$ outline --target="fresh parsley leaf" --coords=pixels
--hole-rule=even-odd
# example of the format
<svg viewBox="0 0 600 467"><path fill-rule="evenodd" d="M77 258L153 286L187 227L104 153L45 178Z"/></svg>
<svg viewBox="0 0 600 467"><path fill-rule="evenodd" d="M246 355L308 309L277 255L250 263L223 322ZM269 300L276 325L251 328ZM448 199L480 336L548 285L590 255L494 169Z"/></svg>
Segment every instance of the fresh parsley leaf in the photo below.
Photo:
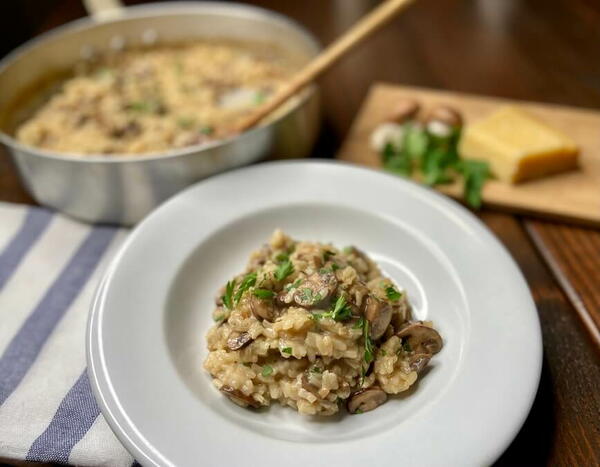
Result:
<svg viewBox="0 0 600 467"><path fill-rule="evenodd" d="M313 373L316 373L321 374L323 371L322 367L314 366L309 370Z"/></svg>
<svg viewBox="0 0 600 467"><path fill-rule="evenodd" d="M266 300L271 299L275 296L275 292L272 291L267 289L262 289L258 288L260 289L254 289L252 294L261 299L262 299Z"/></svg>
<svg viewBox="0 0 600 467"><path fill-rule="evenodd" d="M302 283L302 279L300 278L293 282L295 283L287 284L285 286L285 290L288 291L289 291L296 288Z"/></svg>
<svg viewBox="0 0 600 467"><path fill-rule="evenodd" d="M408 153L404 150L395 148L392 144L388 143L384 148L382 155L383 157L383 165L386 170L405 176L410 176L412 172L412 161Z"/></svg>
<svg viewBox="0 0 600 467"><path fill-rule="evenodd" d="M330 250L325 250L323 253L323 261L326 262L333 256L336 254L336 253Z"/></svg>
<svg viewBox="0 0 600 467"><path fill-rule="evenodd" d="M235 295L234 300L236 304L239 302L243 294L251 287L255 285L257 278L257 273L250 273L245 276L240 285Z"/></svg>
<svg viewBox="0 0 600 467"><path fill-rule="evenodd" d="M259 105L265 102L266 98L266 94L265 93L261 91L258 91L255 93L254 100L255 105Z"/></svg>
<svg viewBox="0 0 600 467"><path fill-rule="evenodd" d="M332 271L336 271L340 269L340 266L336 263L332 263L332 267L331 265Z"/></svg>
<svg viewBox="0 0 600 467"><path fill-rule="evenodd" d="M189 117L184 116L177 118L177 124L180 128L184 129L188 129L192 127L194 125L195 121L193 117Z"/></svg>
<svg viewBox="0 0 600 467"><path fill-rule="evenodd" d="M283 262L289 260L289 254L284 252L277 254L276 257L276 261L281 262Z"/></svg>
<svg viewBox="0 0 600 467"><path fill-rule="evenodd" d="M453 155L453 153L442 147L436 147L427 152L424 156L421 165L421 169L424 176L424 182L428 185L433 186L433 185L450 183L453 180L450 172L450 168L455 161Z"/></svg>
<svg viewBox="0 0 600 467"><path fill-rule="evenodd" d="M463 175L464 184L463 191L465 199L470 206L476 209L481 208L481 192L486 180L491 176L488 162L473 160L461 160L457 167L458 171Z"/></svg>
<svg viewBox="0 0 600 467"><path fill-rule="evenodd" d="M273 368L269 365L264 365L261 373L263 377L267 377L271 375L273 372Z"/></svg>
<svg viewBox="0 0 600 467"><path fill-rule="evenodd" d="M285 354L290 355L292 354L292 348L290 347L285 347L281 349L281 352Z"/></svg>
<svg viewBox="0 0 600 467"><path fill-rule="evenodd" d="M429 137L426 131L419 127L412 125L407 125L404 136L404 141L403 145L406 152L412 160L421 161L428 148L429 142Z"/></svg>
<svg viewBox="0 0 600 467"><path fill-rule="evenodd" d="M372 341L369 335L369 321L365 320L363 327L363 335L365 344L364 355L364 359L367 364L371 363L374 358L374 354Z"/></svg>
<svg viewBox="0 0 600 467"><path fill-rule="evenodd" d="M301 295L301 299L303 302L307 302L312 303L316 301L317 301L315 297L314 298L312 289L308 288L304 288L300 291Z"/></svg>
<svg viewBox="0 0 600 467"><path fill-rule="evenodd" d="M294 272L294 268L292 263L289 259L280 263L275 272L275 276L278 281L281 281Z"/></svg>
<svg viewBox="0 0 600 467"><path fill-rule="evenodd" d="M222 300L225 305L229 310L233 309L233 303L232 299L233 297L233 293L236 283L235 279L231 281L227 281L225 293L222 297Z"/></svg>
<svg viewBox="0 0 600 467"><path fill-rule="evenodd" d="M336 301L332 310L330 313L332 318L336 321L343 321L347 320L351 318L352 310L350 306L346 301L345 296L339 296Z"/></svg>
<svg viewBox="0 0 600 467"><path fill-rule="evenodd" d="M359 329L363 328L365 321L364 317L360 317L358 321L354 324L353 329Z"/></svg>
<svg viewBox="0 0 600 467"><path fill-rule="evenodd" d="M397 290L392 286L390 285L385 288L385 291L388 299L392 301L397 301L401 298L402 294L402 293Z"/></svg>

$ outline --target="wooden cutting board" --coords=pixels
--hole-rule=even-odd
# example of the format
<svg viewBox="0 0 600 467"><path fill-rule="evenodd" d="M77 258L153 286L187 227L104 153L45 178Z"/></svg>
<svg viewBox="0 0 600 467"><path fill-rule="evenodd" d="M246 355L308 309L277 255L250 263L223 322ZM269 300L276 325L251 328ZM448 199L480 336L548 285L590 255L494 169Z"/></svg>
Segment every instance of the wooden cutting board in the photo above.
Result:
<svg viewBox="0 0 600 467"><path fill-rule="evenodd" d="M369 145L370 134L376 126L384 120L395 100L409 96L418 100L425 110L433 104L444 103L453 106L461 111L467 123L481 118L491 113L500 106L508 103L520 105L532 114L573 138L580 147L580 169L546 178L517 185L512 185L493 180L487 182L484 189L483 198L486 205L514 212L530 214L600 227L600 112L560 106L502 99L386 84L376 84L371 89L337 157L342 160L373 167L381 167L380 157ZM461 198L461 188L458 184L435 187L441 191L456 198Z"/></svg>

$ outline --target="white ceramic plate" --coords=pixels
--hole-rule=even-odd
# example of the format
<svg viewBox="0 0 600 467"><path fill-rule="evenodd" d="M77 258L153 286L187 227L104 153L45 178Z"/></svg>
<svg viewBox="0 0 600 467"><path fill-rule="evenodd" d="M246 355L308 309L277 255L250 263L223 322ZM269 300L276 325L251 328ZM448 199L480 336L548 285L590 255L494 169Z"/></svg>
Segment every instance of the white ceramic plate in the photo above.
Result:
<svg viewBox="0 0 600 467"><path fill-rule="evenodd" d="M521 427L533 401L540 376L542 348L539 324L534 304L523 277L510 256L483 224L458 204L416 184L375 171L331 162L287 162L264 164L230 172L195 185L168 201L135 229L112 263L93 304L87 336L89 377L103 413L122 443L144 465L300 466L317 465L355 466L384 465L422 466L491 464L505 449ZM204 335L211 324L214 292L229 278L242 269L250 251L263 243L277 226L298 239L330 241L339 246L354 244L367 251L392 278L407 289L417 319L432 319L446 344L415 389L366 414L317 420L277 406L259 413L237 407L215 389L201 365L206 355Z"/></svg>

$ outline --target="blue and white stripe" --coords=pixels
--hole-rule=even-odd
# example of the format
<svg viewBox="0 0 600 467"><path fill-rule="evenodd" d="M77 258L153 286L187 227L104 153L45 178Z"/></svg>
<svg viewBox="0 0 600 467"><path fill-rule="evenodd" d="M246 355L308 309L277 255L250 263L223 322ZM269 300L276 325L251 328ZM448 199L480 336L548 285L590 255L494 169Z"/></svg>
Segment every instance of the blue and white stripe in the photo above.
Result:
<svg viewBox="0 0 600 467"><path fill-rule="evenodd" d="M40 208L0 204L0 459L7 459L67 463L79 465L102 465L131 466L134 460L118 442L102 417L91 392L86 373L84 339L89 304L103 270L126 234L124 230L103 226L87 226Z"/></svg>

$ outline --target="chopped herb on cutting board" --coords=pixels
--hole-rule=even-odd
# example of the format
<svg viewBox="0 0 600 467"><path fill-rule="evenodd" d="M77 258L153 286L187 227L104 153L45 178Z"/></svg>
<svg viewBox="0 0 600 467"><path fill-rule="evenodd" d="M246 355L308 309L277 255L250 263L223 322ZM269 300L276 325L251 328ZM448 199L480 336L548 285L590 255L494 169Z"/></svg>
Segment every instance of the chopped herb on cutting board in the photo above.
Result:
<svg viewBox="0 0 600 467"><path fill-rule="evenodd" d="M486 180L491 177L488 162L461 158L458 149L462 128L462 119L459 113L447 106L438 105L429 112L423 122L415 119L420 107L416 102L407 99L398 104L386 122L378 126L371 136L371 144L380 155L383 166L388 171L403 176L415 178L430 186L451 183L458 179L462 179L464 200L473 208L480 208L482 200L481 193Z"/></svg>

